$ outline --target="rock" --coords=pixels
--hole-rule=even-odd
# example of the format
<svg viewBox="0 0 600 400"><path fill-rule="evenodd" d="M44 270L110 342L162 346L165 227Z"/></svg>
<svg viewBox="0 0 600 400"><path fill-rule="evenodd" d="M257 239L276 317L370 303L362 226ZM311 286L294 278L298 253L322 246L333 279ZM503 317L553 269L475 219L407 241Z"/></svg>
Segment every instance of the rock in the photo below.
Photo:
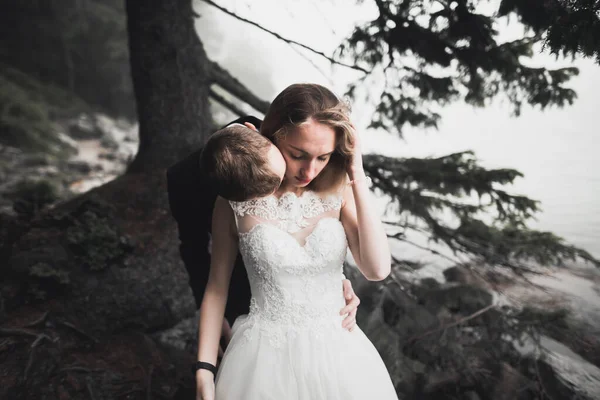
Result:
<svg viewBox="0 0 600 400"><path fill-rule="evenodd" d="M151 174L131 174L121 177L68 202L62 203L26 222L14 217L0 215L0 318L3 328L19 328L31 332L32 336L19 334L6 336L4 331L0 340L0 399L33 399L65 397L127 398L121 393L141 388L142 395L151 380L154 398L194 398L193 374L189 372L196 353L180 349L195 340L192 321L179 322L194 315L196 308L179 252L176 224L169 213L164 170ZM48 312L48 319L25 329L26 325ZM27 379L22 378L32 351L34 355ZM147 332L159 332L162 342L150 338ZM164 343L180 343L177 348ZM128 398L140 397L135 391Z"/></svg>
<svg viewBox="0 0 600 400"><path fill-rule="evenodd" d="M440 287L440 283L434 278L428 277L429 278L424 278L420 280L420 286L424 288L431 289L439 288Z"/></svg>
<svg viewBox="0 0 600 400"><path fill-rule="evenodd" d="M447 282L459 283L476 286L488 289L497 289L515 282L511 272L504 269L487 266L478 266L458 265L449 268L443 271L445 277Z"/></svg>
<svg viewBox="0 0 600 400"><path fill-rule="evenodd" d="M77 119L73 120L68 123L68 134L71 138L79 140L96 139L100 138L105 134L98 126L95 120L87 115L83 114Z"/></svg>
<svg viewBox="0 0 600 400"><path fill-rule="evenodd" d="M481 399L477 393L473 391L469 391L464 394L464 400L481 400Z"/></svg>
<svg viewBox="0 0 600 400"><path fill-rule="evenodd" d="M455 371L449 370L442 370L438 371L431 371L426 374L425 379L424 385L422 390L424 394L429 394L438 392L446 390L449 388L456 387L461 378L459 373Z"/></svg>
<svg viewBox="0 0 600 400"><path fill-rule="evenodd" d="M38 153L31 154L25 155L22 161L22 165L26 167L46 167L52 165L55 161L54 157L48 154Z"/></svg>
<svg viewBox="0 0 600 400"><path fill-rule="evenodd" d="M198 310L195 315L189 318L184 319L171 328L153 333L152 337L159 342L174 348L194 354L197 354L198 326L200 314Z"/></svg>
<svg viewBox="0 0 600 400"><path fill-rule="evenodd" d="M42 210L58 200L61 192L59 185L52 180L42 179L36 181L25 179L18 182L10 192L6 193L7 197L14 199L13 204L13 210L19 215L23 217L31 218Z"/></svg>
<svg viewBox="0 0 600 400"><path fill-rule="evenodd" d="M534 383L514 368L507 363L503 362L501 365L500 375L495 383L490 396L490 400L525 400L529 399L531 395L531 391L534 387Z"/></svg>
<svg viewBox="0 0 600 400"><path fill-rule="evenodd" d="M432 312L437 314L443 307L455 314L469 315L486 307L492 304L493 300L493 296L487 291L481 288L462 284L454 286L444 287L438 289L424 290L419 296L419 302Z"/></svg>
<svg viewBox="0 0 600 400"><path fill-rule="evenodd" d="M48 166L38 167L34 169L34 173L35 175L39 175L41 177L56 177L60 172L56 166L52 165Z"/></svg>
<svg viewBox="0 0 600 400"><path fill-rule="evenodd" d="M359 310L360 314L357 318L359 324L378 350L391 375L394 385L403 397L410 398L414 397L415 383L418 375L425 371L425 366L433 361L436 347L433 343L438 340L438 336L432 335L421 340L409 344L409 340L438 325L436 317L431 314L397 284L385 285L371 282L365 286L358 286L357 294L361 299Z"/></svg>
<svg viewBox="0 0 600 400"><path fill-rule="evenodd" d="M443 271L444 276L447 282L452 282L459 283L467 285L473 285L483 287L487 287L487 283L485 279L478 273L471 269L461 265L457 265L449 268Z"/></svg>
<svg viewBox="0 0 600 400"><path fill-rule="evenodd" d="M102 138L100 143L102 147L103 147L110 150L116 150L120 147L118 142L110 135L107 134Z"/></svg>
<svg viewBox="0 0 600 400"><path fill-rule="evenodd" d="M86 175L92 172L92 166L88 163L84 161L74 160L72 160L67 162L67 167L74 172L77 173Z"/></svg>
<svg viewBox="0 0 600 400"><path fill-rule="evenodd" d="M111 161L113 161L117 159L117 155L113 152L104 152L106 153L101 153L99 154L99 158L105 159Z"/></svg>
<svg viewBox="0 0 600 400"><path fill-rule="evenodd" d="M182 265L178 249L178 240L175 222L169 214L163 173L150 176L130 175L122 177L67 203L61 204L35 220L30 229L13 244L8 264L11 280L16 280L23 289L21 302L16 301L6 302L17 307L22 303L45 301L38 306L66 313L83 328L100 333L137 329L153 332L163 330L194 314L196 309L185 269ZM132 204L131 193L139 193ZM5 270L0 281L7 277Z"/></svg>
<svg viewBox="0 0 600 400"><path fill-rule="evenodd" d="M369 338L377 349L387 368L398 393L409 398L414 395L414 383L418 372L423 372L425 368L421 361L411 359L403 354L403 344L406 340L407 336L411 334L410 325L406 327L410 331L397 330L397 326L401 326L404 315L403 311L395 307L395 301L399 303L406 302L405 308L410 309L414 302L403 298L403 293L398 294L399 299L395 300L391 291L402 291L396 283L387 286L378 282L367 281L356 268L346 264L344 270L345 276L351 279L355 293L362 300L357 312L357 323ZM414 317L416 310L407 313Z"/></svg>
<svg viewBox="0 0 600 400"><path fill-rule="evenodd" d="M559 375L547 361L540 359L528 358L525 363L527 366L531 375L536 378L545 393L549 393L552 398L561 399L596 400L600 398L600 383L597 381L584 382L590 379L582 373L581 382L575 384L565 381L564 377Z"/></svg>

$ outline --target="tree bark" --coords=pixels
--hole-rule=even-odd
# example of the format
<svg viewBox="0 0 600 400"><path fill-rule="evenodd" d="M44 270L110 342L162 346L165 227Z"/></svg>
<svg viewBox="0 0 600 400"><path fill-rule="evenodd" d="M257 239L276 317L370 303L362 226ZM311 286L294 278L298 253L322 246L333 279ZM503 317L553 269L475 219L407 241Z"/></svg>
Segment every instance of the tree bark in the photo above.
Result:
<svg viewBox="0 0 600 400"><path fill-rule="evenodd" d="M130 166L129 171L138 172L167 167L204 143L210 133L212 125L209 109L210 63L202 44L195 32L191 0L152 1L144 0L127 0L126 5L132 77L140 126L140 142L138 154Z"/></svg>
<svg viewBox="0 0 600 400"><path fill-rule="evenodd" d="M191 0L130 0L126 1L132 75L140 125L140 149L125 175L36 217L2 253L0 283L0 321L17 333L31 314L47 313L49 324L37 326L32 331L38 338L34 351L28 346L21 346L7 361L14 373L7 379L0 379L0 398L42 398L49 388L60 386L64 373L52 375L52 371L65 371L74 366L87 370L77 384L112 398L127 388L84 380L96 376L116 376L122 380L139 380L138 367L115 373L118 367L114 360L132 360L131 365L154 365L140 381L147 382L152 378L154 388L182 388L179 378L193 361L193 351L175 355L173 349L163 350L147 334L161 331L194 314L195 308L186 273L179 256L177 230L168 208L165 173L166 168L203 144L213 128L209 108L210 65L201 42L195 33ZM10 341L27 341L31 339L11 333ZM105 366L105 372L97 372L97 359ZM171 368L178 363L177 374L173 375ZM45 335L57 341L42 340ZM174 392L163 396L173 399Z"/></svg>

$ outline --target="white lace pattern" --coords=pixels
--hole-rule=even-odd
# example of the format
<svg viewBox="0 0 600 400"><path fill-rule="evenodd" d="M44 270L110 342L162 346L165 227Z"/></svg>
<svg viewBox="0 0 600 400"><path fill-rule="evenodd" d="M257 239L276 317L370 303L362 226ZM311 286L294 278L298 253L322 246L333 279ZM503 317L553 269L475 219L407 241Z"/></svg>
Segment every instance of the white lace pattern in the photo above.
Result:
<svg viewBox="0 0 600 400"><path fill-rule="evenodd" d="M337 210L341 207L342 201L341 196L330 195L324 198L319 197L315 192L309 191L305 191L301 196L297 196L293 193L287 192L280 197L270 196L243 202L230 202L230 203L237 217L242 217L249 214L266 220L275 221L280 228L285 231L291 233L295 233L309 225L308 219L316 217L328 211Z"/></svg>
<svg viewBox="0 0 600 400"><path fill-rule="evenodd" d="M254 218L252 226L245 232L239 232L239 248L245 262L252 291L252 298L249 316L242 321L244 336L249 340L254 335L266 335L273 347L278 347L300 332L308 333L317 339L329 332L342 333L340 310L344 305L342 286L343 273L342 268L347 249L345 232L339 219L340 197L321 198L311 192L298 197L288 192L279 199L271 197L245 202L230 202L237 219ZM314 226L303 245L291 234L310 225ZM332 211L337 211L337 217L330 216Z"/></svg>

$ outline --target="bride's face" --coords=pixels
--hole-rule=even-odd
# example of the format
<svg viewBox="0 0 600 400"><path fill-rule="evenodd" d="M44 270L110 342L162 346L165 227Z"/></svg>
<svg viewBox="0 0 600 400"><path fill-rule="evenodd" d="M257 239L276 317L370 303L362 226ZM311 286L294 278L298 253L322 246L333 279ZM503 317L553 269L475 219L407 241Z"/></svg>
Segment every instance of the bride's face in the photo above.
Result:
<svg viewBox="0 0 600 400"><path fill-rule="evenodd" d="M310 120L300 126L294 131L289 133L278 142L278 146L286 162L286 170L284 182L294 187L306 187L310 182L316 178L327 165L331 156L335 149L336 141L335 131L330 127L314 121Z"/></svg>

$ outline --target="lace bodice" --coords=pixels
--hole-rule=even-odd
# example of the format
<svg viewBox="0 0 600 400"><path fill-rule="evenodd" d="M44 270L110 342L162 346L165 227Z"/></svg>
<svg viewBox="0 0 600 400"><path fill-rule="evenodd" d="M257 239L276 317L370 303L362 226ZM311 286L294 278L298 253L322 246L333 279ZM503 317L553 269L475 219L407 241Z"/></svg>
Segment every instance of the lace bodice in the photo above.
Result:
<svg viewBox="0 0 600 400"><path fill-rule="evenodd" d="M337 214L341 206L342 202L340 195L330 195L322 198L312 191L306 191L299 197L290 192L286 193L279 198L273 196L269 196L244 202L230 202L238 221L245 216L249 217L245 222L256 220L276 225L281 229L289 233L296 233L308 227L317 220L323 217L327 213L333 211ZM250 231L246 223L246 226L242 226L240 231Z"/></svg>
<svg viewBox="0 0 600 400"><path fill-rule="evenodd" d="M342 268L347 249L346 235L339 218L342 201L339 195L320 197L313 192L306 192L299 197L292 193L286 193L279 199L273 196L245 202L230 202L238 225L239 247L247 269L252 292L250 313L245 323L256 324L258 329L245 330L247 334L257 334L268 335L273 345L278 346L291 335L306 330L318 338L328 329L341 329L341 318L338 311L344 306L342 286L343 273Z"/></svg>

